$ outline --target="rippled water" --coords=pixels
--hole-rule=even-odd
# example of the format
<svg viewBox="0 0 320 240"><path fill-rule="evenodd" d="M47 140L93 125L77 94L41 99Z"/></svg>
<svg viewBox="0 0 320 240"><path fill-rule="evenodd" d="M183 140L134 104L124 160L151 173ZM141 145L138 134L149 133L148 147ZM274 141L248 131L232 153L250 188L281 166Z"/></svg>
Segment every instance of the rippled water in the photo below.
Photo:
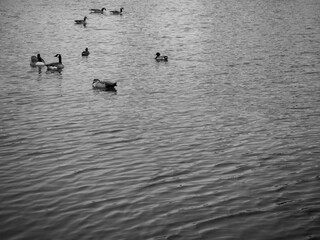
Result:
<svg viewBox="0 0 320 240"><path fill-rule="evenodd" d="M0 127L0 239L182 239L320 239L320 213L320 127L320 2L316 0L198 0L101 1L63 0L52 1L0 0L1 52ZM54 55L60 52L65 67L61 73L29 68L30 56L38 53L48 62L55 61ZM117 93L93 90L91 84L94 78L118 81ZM169 62L156 63L153 58L158 51L169 56ZM89 8L104 8L108 10L104 15L89 13ZM111 16L108 11L125 7L123 16ZM74 20L88 16L88 25L74 25ZM87 46L91 54L86 58L81 57L81 53Z"/></svg>

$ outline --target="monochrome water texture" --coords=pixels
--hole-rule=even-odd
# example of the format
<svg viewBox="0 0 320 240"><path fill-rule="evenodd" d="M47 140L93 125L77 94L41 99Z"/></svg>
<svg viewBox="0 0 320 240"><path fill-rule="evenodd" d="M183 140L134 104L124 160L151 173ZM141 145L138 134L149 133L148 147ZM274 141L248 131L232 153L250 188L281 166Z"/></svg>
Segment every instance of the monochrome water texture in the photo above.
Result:
<svg viewBox="0 0 320 240"><path fill-rule="evenodd" d="M1 55L0 82L0 235L2 240L47 239L169 240L276 239L320 239L320 107L320 0L126 0L122 1L62 0L50 1L0 0ZM61 54L64 67L61 72L29 67L30 56L38 54L48 63L56 61L55 54ZM92 82L95 78L106 81L117 82L117 93L92 89ZM154 58L157 52L168 56L169 62L157 62ZM86 17L87 25L75 24L74 20ZM100 9L105 7L104 14L90 13L89 9ZM124 7L122 15L111 15L109 10L118 10ZM80 56L86 47L91 52L88 57Z"/></svg>

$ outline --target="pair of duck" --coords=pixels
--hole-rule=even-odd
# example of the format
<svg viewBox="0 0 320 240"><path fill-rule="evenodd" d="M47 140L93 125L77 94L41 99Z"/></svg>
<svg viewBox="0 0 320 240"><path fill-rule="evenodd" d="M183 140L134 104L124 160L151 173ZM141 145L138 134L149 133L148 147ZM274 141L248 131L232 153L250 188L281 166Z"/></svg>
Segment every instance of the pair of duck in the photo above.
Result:
<svg viewBox="0 0 320 240"><path fill-rule="evenodd" d="M101 10L99 9L90 9L91 12L89 13L99 13L103 14L104 12L105 10L106 12L106 8L102 8ZM117 15L121 15L124 8L122 8L124 7L120 8L120 11L114 10L109 12L112 14Z"/></svg>
<svg viewBox="0 0 320 240"><path fill-rule="evenodd" d="M61 54L57 54L53 57L58 57L59 60L60 61L47 64L45 62L41 57L40 54L37 54L37 58L36 56L31 56L30 65L32 67L36 67L36 66L40 67L42 66L46 66L48 70L60 70L64 68L64 65L62 63L62 59Z"/></svg>
<svg viewBox="0 0 320 240"><path fill-rule="evenodd" d="M92 85L92 86L94 89L98 89L108 91L117 91L115 87L117 86L117 82L103 81L102 81L98 79L94 79ZM157 52L155 57L156 61L168 61L168 57L166 56L160 56L162 55L158 52Z"/></svg>
<svg viewBox="0 0 320 240"><path fill-rule="evenodd" d="M106 9L107 8L102 8L101 10L99 9L90 9L91 12L89 13L99 13L103 14ZM75 24L83 24L85 25L86 24L86 20L89 19L85 16L83 20L75 20ZM124 8L120 8L120 11L114 10L115 11L110 11L110 13L112 13L114 15L122 15L122 12Z"/></svg>

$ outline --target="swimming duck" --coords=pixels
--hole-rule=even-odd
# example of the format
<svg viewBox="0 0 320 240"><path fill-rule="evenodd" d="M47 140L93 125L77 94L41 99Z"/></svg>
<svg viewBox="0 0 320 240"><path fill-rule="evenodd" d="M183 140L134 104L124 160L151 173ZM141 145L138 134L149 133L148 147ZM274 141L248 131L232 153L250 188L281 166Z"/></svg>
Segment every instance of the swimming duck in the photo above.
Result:
<svg viewBox="0 0 320 240"><path fill-rule="evenodd" d="M96 89L100 89L108 91L116 91L115 86L117 86L117 82L114 83L109 81L101 81L98 79L94 79L92 85L92 87Z"/></svg>
<svg viewBox="0 0 320 240"><path fill-rule="evenodd" d="M64 65L62 63L62 58L60 54L57 54L53 57L57 57L59 58L59 62L49 63L51 64L46 64L48 70L60 70L64 68Z"/></svg>
<svg viewBox="0 0 320 240"><path fill-rule="evenodd" d="M82 56L87 56L91 53L88 51L88 48L86 48L85 51L82 52Z"/></svg>
<svg viewBox="0 0 320 240"><path fill-rule="evenodd" d="M122 10L125 9L123 8L124 7L120 8L120 11L114 10L109 12L115 15L121 15L122 14Z"/></svg>
<svg viewBox="0 0 320 240"><path fill-rule="evenodd" d="M86 24L86 19L89 19L85 16L83 20L74 20L75 22L75 24Z"/></svg>
<svg viewBox="0 0 320 240"><path fill-rule="evenodd" d="M37 56L31 56L30 65L32 67L40 66L44 66L45 65L45 61L41 58L40 54L37 54Z"/></svg>
<svg viewBox="0 0 320 240"><path fill-rule="evenodd" d="M105 8L100 9L102 10L98 9L90 9L91 12L89 13L99 13L103 14L105 12L103 11L107 9Z"/></svg>
<svg viewBox="0 0 320 240"><path fill-rule="evenodd" d="M168 61L168 57L166 56L161 56L159 52L157 52L156 55L155 59L158 61Z"/></svg>

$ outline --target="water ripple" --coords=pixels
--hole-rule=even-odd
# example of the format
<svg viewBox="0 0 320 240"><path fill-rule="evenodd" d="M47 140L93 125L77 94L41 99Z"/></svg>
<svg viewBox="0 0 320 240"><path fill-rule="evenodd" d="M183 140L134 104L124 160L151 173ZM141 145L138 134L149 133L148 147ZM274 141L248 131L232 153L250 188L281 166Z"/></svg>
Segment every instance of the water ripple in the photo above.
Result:
<svg viewBox="0 0 320 240"><path fill-rule="evenodd" d="M136 0L123 2L124 16L113 16L107 11L121 7L118 2L64 1L32 3L20 0L12 1L0 1L1 56L0 125L0 152L1 156L0 179L0 234L3 239L89 239L293 239L319 239L319 137L319 34L318 1L214 1L166 0L160 3L153 0L143 3ZM61 52L65 68L60 72L29 68L30 56L38 53L48 62L55 61L54 55ZM117 92L93 91L91 84L94 78L118 82ZM169 62L156 62L153 58L158 51L169 56ZM89 8L107 7L105 15L89 14ZM87 26L74 25L74 19L79 19L86 15L89 17ZM82 59L81 53L87 46L92 54Z"/></svg>

